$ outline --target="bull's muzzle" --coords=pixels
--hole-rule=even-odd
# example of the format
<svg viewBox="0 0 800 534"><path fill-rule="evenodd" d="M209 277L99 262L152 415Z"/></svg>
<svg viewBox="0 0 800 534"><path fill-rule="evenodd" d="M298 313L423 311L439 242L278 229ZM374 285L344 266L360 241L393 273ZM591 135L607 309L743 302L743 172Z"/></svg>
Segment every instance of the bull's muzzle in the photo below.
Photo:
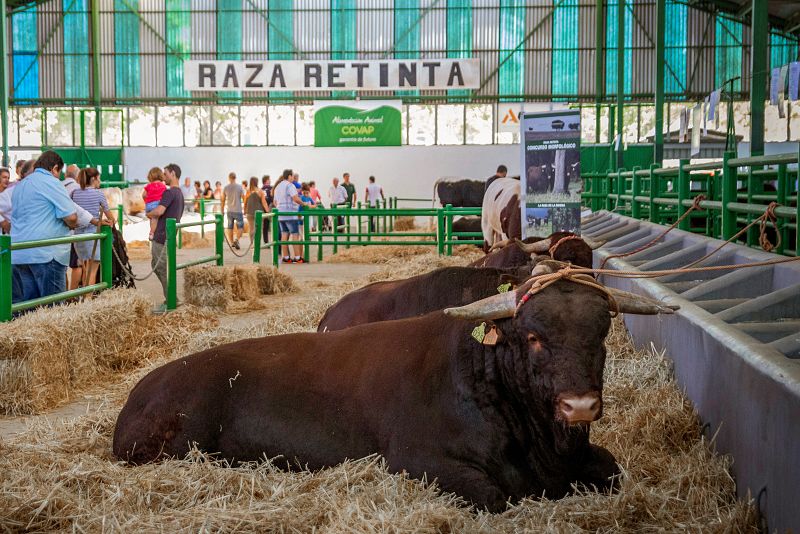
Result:
<svg viewBox="0 0 800 534"><path fill-rule="evenodd" d="M602 414L602 398L598 392L591 392L583 395L565 394L559 395L556 408L559 416L562 420L569 424L590 423L599 419Z"/></svg>

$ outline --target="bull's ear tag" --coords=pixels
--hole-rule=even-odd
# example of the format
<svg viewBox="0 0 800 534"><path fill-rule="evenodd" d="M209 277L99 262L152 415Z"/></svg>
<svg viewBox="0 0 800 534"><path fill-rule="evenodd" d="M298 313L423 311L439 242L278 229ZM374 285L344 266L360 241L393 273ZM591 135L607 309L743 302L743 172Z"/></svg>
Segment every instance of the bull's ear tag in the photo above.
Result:
<svg viewBox="0 0 800 534"><path fill-rule="evenodd" d="M499 336L498 330L496 326L492 325L488 332L485 335L482 344L485 345L494 346L498 342Z"/></svg>
<svg viewBox="0 0 800 534"><path fill-rule="evenodd" d="M474 328L471 334L473 338L477 340L479 343L483 343L485 335L485 331L486 323L484 322L478 326Z"/></svg>
<svg viewBox="0 0 800 534"><path fill-rule="evenodd" d="M509 283L502 284L499 286L497 288L498 293L505 293L507 292L511 289L512 285L509 281Z"/></svg>

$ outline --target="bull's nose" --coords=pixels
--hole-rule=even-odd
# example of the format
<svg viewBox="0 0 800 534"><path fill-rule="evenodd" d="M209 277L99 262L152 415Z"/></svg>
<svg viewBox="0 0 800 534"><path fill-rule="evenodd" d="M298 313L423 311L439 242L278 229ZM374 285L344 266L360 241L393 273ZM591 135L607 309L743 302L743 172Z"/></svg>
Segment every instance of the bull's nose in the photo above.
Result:
<svg viewBox="0 0 800 534"><path fill-rule="evenodd" d="M582 423L589 423L595 421L600 417L602 409L602 400L599 393L593 392L581 396L575 395L560 395L558 402L558 410L562 418L569 424Z"/></svg>

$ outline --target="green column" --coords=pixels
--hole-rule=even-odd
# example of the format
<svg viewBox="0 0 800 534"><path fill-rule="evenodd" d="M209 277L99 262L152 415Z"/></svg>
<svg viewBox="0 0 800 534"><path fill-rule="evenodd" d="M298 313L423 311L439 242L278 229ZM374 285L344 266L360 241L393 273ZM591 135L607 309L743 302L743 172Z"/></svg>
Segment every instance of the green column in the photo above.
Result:
<svg viewBox="0 0 800 534"><path fill-rule="evenodd" d="M751 99L750 103L751 109L751 147L750 152L751 156L764 155L764 112L766 96L768 60L767 48L769 31L768 24L767 0L752 0L752 12L751 19L752 43L751 54L752 68Z"/></svg>
<svg viewBox="0 0 800 534"><path fill-rule="evenodd" d="M10 235L0 235L0 322L10 321L12 317L12 280L11 247L11 239ZM2 5L5 6L5 0L2 0Z"/></svg>
<svg viewBox="0 0 800 534"><path fill-rule="evenodd" d="M730 166L727 162L732 158L734 158L736 153L732 151L724 152L723 159L723 167L722 196L721 200L722 204L721 216L722 220L722 234L721 238L725 240L729 239L736 233L737 229L736 213L732 211L728 208L729 203L737 201L737 169Z"/></svg>
<svg viewBox="0 0 800 534"><path fill-rule="evenodd" d="M655 136L654 151L655 161L659 165L663 163L664 142L663 137L665 86L665 41L666 25L665 21L666 11L666 0L656 0L656 23L655 46L656 61L655 84Z"/></svg>
<svg viewBox="0 0 800 534"><path fill-rule="evenodd" d="M101 75L100 56L100 16L99 12L100 6L100 0L91 0L91 31L92 53L92 70L93 98L95 109L95 139L98 146L102 146L102 125L101 102L101 83L100 79Z"/></svg>
<svg viewBox="0 0 800 534"><path fill-rule="evenodd" d="M617 0L617 101L617 134L619 141L617 153L617 167L620 168L624 165L623 156L623 144L624 104L625 74L625 60L624 56L625 48L625 0Z"/></svg>
<svg viewBox="0 0 800 534"><path fill-rule="evenodd" d="M596 144L601 142L600 134L601 128L601 105L605 91L604 72L604 54L603 50L604 38L604 23L605 19L604 6L604 0L596 0L595 9L595 78L596 106L595 129L596 133L595 140Z"/></svg>
<svg viewBox="0 0 800 534"><path fill-rule="evenodd" d="M0 125L2 129L2 165L6 167L9 163L8 150L8 65L8 29L7 4L6 0L0 0L0 9L2 12L2 24L0 24L0 54L2 54L2 58L0 58L0 83L2 87L0 90L0 116ZM1 315L3 310L0 310Z"/></svg>
<svg viewBox="0 0 800 534"><path fill-rule="evenodd" d="M166 222L166 240L167 282L166 309L173 310L177 308L177 274L176 251L176 220L173 218L168 218Z"/></svg>
<svg viewBox="0 0 800 534"><path fill-rule="evenodd" d="M224 266L224 260L223 256L224 252L224 240L223 217L221 213L218 213L214 215L215 221L215 253L217 256L217 266Z"/></svg>
<svg viewBox="0 0 800 534"><path fill-rule="evenodd" d="M100 244L101 274L101 281L106 284L106 288L111 288L112 284L113 272L112 266L113 260L113 234L111 226L101 226L101 232L104 236Z"/></svg>
<svg viewBox="0 0 800 534"><path fill-rule="evenodd" d="M258 209L255 213L254 223L255 227L253 234L253 263L257 264L260 263L261 251L262 224L264 212Z"/></svg>
<svg viewBox="0 0 800 534"><path fill-rule="evenodd" d="M683 168L691 162L687 159L681 159L679 163L679 173L677 182L678 200L679 201L677 214L679 218L684 215L688 209L683 203L690 198L690 173ZM679 225L679 229L684 230L690 230L690 217L686 217Z"/></svg>

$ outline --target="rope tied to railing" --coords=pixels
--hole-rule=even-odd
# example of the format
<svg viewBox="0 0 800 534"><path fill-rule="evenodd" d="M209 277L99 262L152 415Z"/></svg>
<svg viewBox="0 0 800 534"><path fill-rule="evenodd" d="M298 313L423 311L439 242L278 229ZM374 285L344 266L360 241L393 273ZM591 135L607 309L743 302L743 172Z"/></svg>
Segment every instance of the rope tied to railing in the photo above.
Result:
<svg viewBox="0 0 800 534"><path fill-rule="evenodd" d="M781 244L781 237L777 225L777 218L774 210L779 206L777 202L771 202L766 208L763 214L748 224L735 234L712 251L695 261L683 266L683 268L689 268L701 263L715 254L727 245L740 237L756 224L759 224L760 233L759 238L759 243L763 250L770 252ZM766 234L767 220L771 221L776 230L777 236L777 244L773 246Z"/></svg>
<svg viewBox="0 0 800 534"><path fill-rule="evenodd" d="M515 317L522 306L535 295L549 286L560 280L566 280L586 286L596 290L603 294L609 303L609 309L613 317L617 315L619 308L615 299L605 286L595 280L591 275L577 272L572 268L571 264L564 264L564 267L554 272L542 274L533 278L534 282L518 303L516 308Z"/></svg>
<svg viewBox="0 0 800 534"><path fill-rule="evenodd" d="M699 194L694 197L692 204L687 211L682 214L673 224L656 237L644 245L634 250L623 253L609 255L602 261L600 268L602 270L610 259L615 258L621 258L633 255L643 251L649 248L665 237L670 232L673 230L694 211L701 210L700 203L707 198L702 194Z"/></svg>

